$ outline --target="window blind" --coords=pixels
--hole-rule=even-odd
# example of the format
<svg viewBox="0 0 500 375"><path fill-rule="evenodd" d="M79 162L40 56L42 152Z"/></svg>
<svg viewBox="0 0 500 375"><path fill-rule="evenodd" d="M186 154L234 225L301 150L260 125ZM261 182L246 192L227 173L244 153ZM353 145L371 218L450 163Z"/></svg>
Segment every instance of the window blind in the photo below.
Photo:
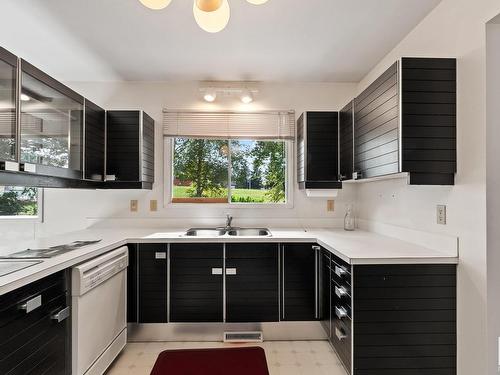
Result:
<svg viewBox="0 0 500 375"><path fill-rule="evenodd" d="M217 112L173 111L163 110L163 120L164 136L171 137L210 138L235 139L295 139L295 111L255 112Z"/></svg>

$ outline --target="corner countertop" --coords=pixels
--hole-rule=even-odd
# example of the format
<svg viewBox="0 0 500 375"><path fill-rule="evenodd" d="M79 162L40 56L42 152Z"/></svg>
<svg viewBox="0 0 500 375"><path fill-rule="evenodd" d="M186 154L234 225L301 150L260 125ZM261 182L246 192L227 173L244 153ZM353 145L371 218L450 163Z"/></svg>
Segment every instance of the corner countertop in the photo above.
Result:
<svg viewBox="0 0 500 375"><path fill-rule="evenodd" d="M351 265L372 264L436 264L441 263L458 264L458 251L440 251L431 249L390 237L362 230L347 232L341 229L309 229L305 228L285 229L271 229L272 237L236 237L224 236L215 238L201 237L183 237L185 229L171 230L160 230L152 228L120 228L118 229L91 229L27 241L15 243L0 243L0 255L5 255L30 248L40 248L68 243L78 240L92 240L101 239L99 243L65 253L32 266L0 277L0 295L1 295L51 274L75 265L129 243L169 243L188 242L192 243L235 242L269 242L284 243L288 242L317 243Z"/></svg>

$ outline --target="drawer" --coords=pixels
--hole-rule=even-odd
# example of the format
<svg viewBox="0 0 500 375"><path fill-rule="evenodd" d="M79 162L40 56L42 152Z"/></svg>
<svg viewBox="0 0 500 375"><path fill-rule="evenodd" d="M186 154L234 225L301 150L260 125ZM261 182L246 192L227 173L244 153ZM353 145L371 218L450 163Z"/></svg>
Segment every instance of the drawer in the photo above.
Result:
<svg viewBox="0 0 500 375"><path fill-rule="evenodd" d="M18 289L0 297L0 337L9 337L19 332L22 326L31 322L33 323L46 314L53 306L53 301L61 297L66 297L67 287L63 273L61 272L38 281Z"/></svg>
<svg viewBox="0 0 500 375"><path fill-rule="evenodd" d="M351 299L351 291L352 289L350 284L345 281L341 282L340 282L335 278L332 277L331 282L332 293L334 293L338 298L345 299Z"/></svg>
<svg viewBox="0 0 500 375"><path fill-rule="evenodd" d="M347 263L340 261L333 256L331 260L331 265L332 277L338 284L342 285L346 283L350 285L351 283L351 267Z"/></svg>
<svg viewBox="0 0 500 375"><path fill-rule="evenodd" d="M332 334L330 338L331 342L343 364L346 369L350 374L351 368L352 337L350 321L345 322L338 320L334 320L332 323Z"/></svg>

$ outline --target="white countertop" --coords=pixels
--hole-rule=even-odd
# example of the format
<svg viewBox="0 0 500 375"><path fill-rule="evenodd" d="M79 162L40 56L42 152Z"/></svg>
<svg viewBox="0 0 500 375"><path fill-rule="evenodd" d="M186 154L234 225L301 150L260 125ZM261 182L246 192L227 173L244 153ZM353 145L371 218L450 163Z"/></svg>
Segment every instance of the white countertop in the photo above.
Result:
<svg viewBox="0 0 500 375"><path fill-rule="evenodd" d="M99 243L65 253L30 267L0 277L0 295L42 278L48 275L75 265L97 256L128 243L148 243L201 242L205 243L214 242L316 242L345 261L354 265L364 264L453 263L458 263L458 251L438 251L393 238L366 231L358 230L349 232L339 229L271 229L272 237L232 237L226 236L214 238L202 237L183 237L184 230L170 230L122 228L118 229L91 229L29 241L13 243L0 243L0 255L5 255L30 248L34 249L63 244L79 240L101 240Z"/></svg>

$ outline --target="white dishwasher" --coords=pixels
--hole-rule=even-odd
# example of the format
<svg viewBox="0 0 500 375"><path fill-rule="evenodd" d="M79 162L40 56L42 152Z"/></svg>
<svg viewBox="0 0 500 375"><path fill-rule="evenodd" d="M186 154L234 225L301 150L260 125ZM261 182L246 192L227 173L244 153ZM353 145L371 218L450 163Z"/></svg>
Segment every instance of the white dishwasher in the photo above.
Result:
<svg viewBox="0 0 500 375"><path fill-rule="evenodd" d="M124 347L127 339L126 323L126 294L127 282L126 271L128 264L128 247L122 247L77 266L73 267L72 272L72 375L102 375L108 367Z"/></svg>

